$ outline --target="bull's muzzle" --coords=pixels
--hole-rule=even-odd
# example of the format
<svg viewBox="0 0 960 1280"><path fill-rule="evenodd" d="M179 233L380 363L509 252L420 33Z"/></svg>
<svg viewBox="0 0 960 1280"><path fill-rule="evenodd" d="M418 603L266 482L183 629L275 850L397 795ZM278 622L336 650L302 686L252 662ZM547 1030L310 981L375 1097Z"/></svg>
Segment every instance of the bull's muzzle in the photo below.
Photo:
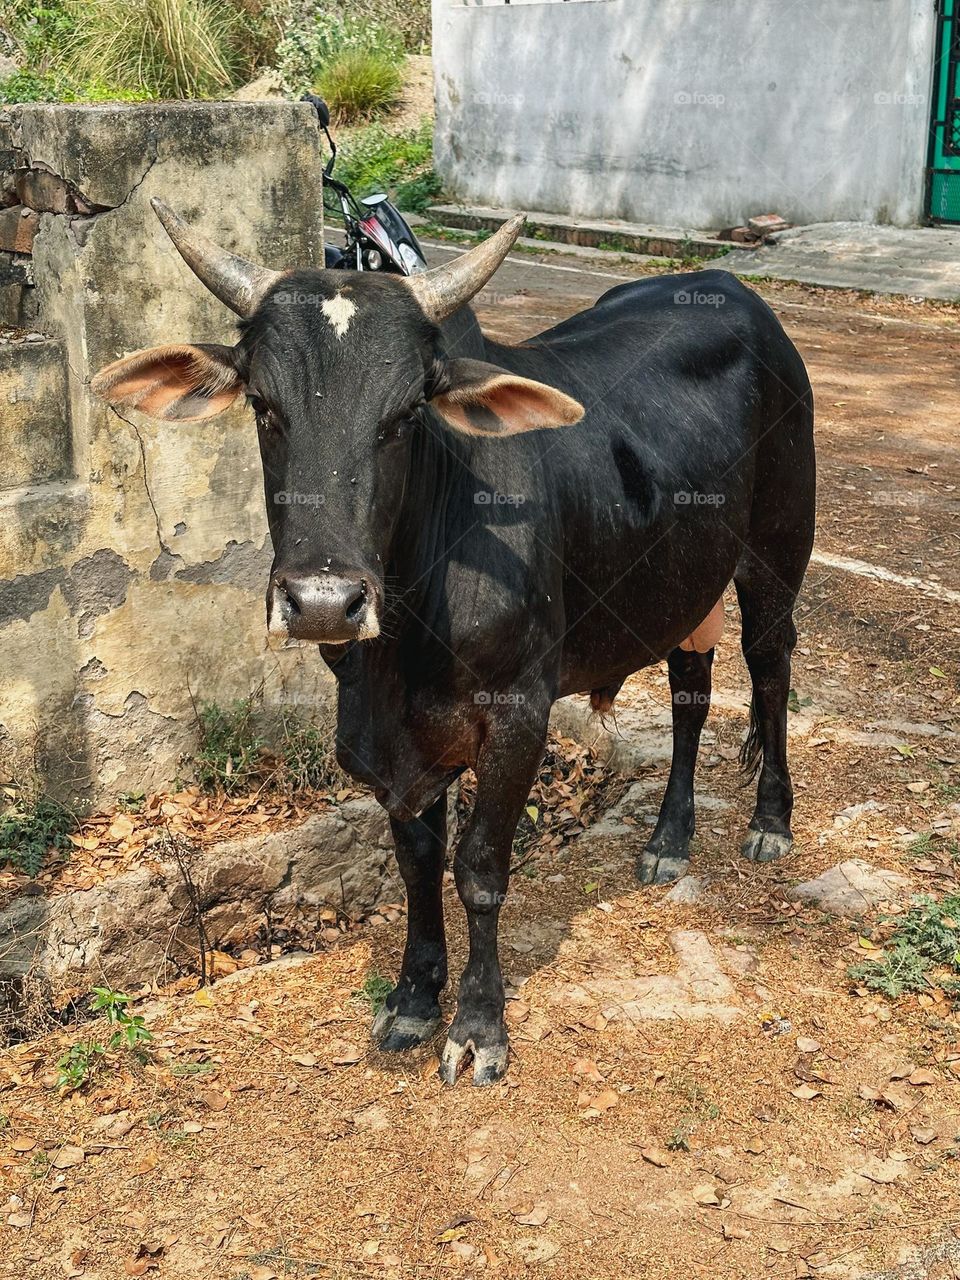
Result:
<svg viewBox="0 0 960 1280"><path fill-rule="evenodd" d="M272 575L267 602L268 628L273 635L317 643L332 644L375 638L380 632L378 596L367 578L360 576L343 576L326 573L315 575L277 571Z"/></svg>

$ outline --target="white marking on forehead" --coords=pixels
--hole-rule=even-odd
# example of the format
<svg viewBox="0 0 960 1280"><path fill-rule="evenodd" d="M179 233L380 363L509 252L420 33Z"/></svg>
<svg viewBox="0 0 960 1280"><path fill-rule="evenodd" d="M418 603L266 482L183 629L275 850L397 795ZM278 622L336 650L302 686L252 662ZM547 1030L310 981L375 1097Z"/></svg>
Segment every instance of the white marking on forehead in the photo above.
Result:
<svg viewBox="0 0 960 1280"><path fill-rule="evenodd" d="M336 333L338 339L342 339L349 329L351 320L357 309L355 303L339 292L331 299L325 299L322 304L322 310Z"/></svg>

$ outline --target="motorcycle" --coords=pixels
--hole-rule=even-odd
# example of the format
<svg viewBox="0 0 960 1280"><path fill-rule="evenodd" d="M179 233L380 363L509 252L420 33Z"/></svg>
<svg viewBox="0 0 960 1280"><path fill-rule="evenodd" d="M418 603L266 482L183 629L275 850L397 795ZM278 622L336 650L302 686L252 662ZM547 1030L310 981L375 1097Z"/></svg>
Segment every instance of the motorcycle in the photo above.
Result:
<svg viewBox="0 0 960 1280"><path fill-rule="evenodd" d="M408 276L427 269L425 257L416 237L402 215L385 194L376 194L357 200L346 185L332 175L338 150L329 131L330 115L328 105L318 96L307 93L300 100L313 106L332 153L323 170L323 193L331 192L338 200L345 230L345 244L343 248L332 244L325 244L325 264L326 268L365 271L381 271Z"/></svg>

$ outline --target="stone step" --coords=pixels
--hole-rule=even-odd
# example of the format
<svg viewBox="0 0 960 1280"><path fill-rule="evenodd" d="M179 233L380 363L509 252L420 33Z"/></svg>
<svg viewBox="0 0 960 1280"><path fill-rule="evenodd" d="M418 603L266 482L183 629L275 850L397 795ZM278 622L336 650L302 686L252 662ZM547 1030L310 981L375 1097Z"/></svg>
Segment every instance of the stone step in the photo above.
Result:
<svg viewBox="0 0 960 1280"><path fill-rule="evenodd" d="M65 356L60 342L48 337L10 333L0 329L0 490L20 488L67 477L70 467L70 447Z"/></svg>
<svg viewBox="0 0 960 1280"><path fill-rule="evenodd" d="M526 211L526 236L568 244L673 258L715 258L745 248L710 231L658 227L615 220L583 219L537 211ZM470 207L445 204L429 206L427 213L438 224L445 227L478 230L495 230L517 211L480 206Z"/></svg>

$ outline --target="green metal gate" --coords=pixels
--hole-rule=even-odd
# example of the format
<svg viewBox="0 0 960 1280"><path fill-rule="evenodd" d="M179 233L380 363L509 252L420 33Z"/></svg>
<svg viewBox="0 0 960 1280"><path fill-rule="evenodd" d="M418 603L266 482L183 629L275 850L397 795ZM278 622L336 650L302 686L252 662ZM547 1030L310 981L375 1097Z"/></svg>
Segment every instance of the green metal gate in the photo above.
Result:
<svg viewBox="0 0 960 1280"><path fill-rule="evenodd" d="M929 217L934 221L960 224L960 0L939 0L937 36L929 163L927 209Z"/></svg>

